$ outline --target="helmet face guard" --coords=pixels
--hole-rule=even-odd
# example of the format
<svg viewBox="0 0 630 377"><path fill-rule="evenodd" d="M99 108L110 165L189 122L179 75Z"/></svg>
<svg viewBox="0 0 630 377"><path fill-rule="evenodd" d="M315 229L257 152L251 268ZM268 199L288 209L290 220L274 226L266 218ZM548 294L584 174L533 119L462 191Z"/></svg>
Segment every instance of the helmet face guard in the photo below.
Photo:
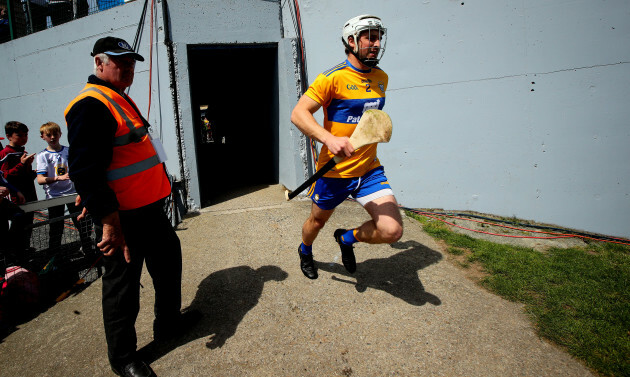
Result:
<svg viewBox="0 0 630 377"><path fill-rule="evenodd" d="M361 15L348 20L345 24L342 31L342 41L345 47L362 63L367 66L372 67L376 66L384 54L386 41L386 28L384 27L380 18L372 15ZM377 36L380 43L379 47L369 46L360 46L360 35L365 32L368 34L371 41ZM362 53L362 50L369 50L377 48L376 56L371 58L367 57L367 53ZM353 49L348 42L350 36L352 36L355 44Z"/></svg>

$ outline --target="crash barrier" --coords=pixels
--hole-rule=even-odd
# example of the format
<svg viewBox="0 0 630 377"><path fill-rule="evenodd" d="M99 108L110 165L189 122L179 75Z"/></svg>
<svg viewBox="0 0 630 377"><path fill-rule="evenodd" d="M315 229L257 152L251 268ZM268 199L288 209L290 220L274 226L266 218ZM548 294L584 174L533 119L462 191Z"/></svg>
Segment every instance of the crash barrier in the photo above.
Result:
<svg viewBox="0 0 630 377"><path fill-rule="evenodd" d="M4 24L0 38L0 43L15 39L83 17L92 14L122 5L133 0L58 0L54 1L38 0L0 0L0 6L4 6L6 10L3 18Z"/></svg>
<svg viewBox="0 0 630 377"><path fill-rule="evenodd" d="M19 208L25 213L20 216L30 219L31 215L34 221L27 220L20 233L24 238L31 236L27 246L6 248L0 257L0 267L20 266L41 275L65 271L78 271L87 266L91 265L99 255L95 245L94 227L89 213L83 221L76 219L80 212L69 213L66 206L75 202L76 194L22 204ZM15 232L10 237L15 237Z"/></svg>
<svg viewBox="0 0 630 377"><path fill-rule="evenodd" d="M43 268L55 256L55 264L60 267L77 262L88 264L94 255L100 255L96 247L96 236L91 217L88 212L84 220L77 220L80 210L77 206L76 213L69 213L66 206L75 202L77 194L60 197L30 202L18 206L28 220L24 226L24 230L30 238L27 245L20 246L18 250L8 251L5 242L0 247L0 272L5 267L13 265L28 265L33 268ZM181 182L175 180L169 176L173 192L164 201L164 209L173 227L176 228L188 210L182 198L185 196ZM32 215L33 222L29 221Z"/></svg>
<svg viewBox="0 0 630 377"><path fill-rule="evenodd" d="M29 239L18 247L7 247L7 242L0 243L0 272L10 266L26 267L31 271L43 274L59 270L75 271L89 265L102 254L96 248L96 234L89 212L83 220L76 219L81 210L78 206L75 213L68 213L67 205L75 202L77 194L30 202L18 206L24 213L21 217L26 219L24 227L20 226L26 234L23 239ZM181 222L182 216L188 211L182 199L185 195L181 183L170 177L172 192L164 201L164 209L174 229Z"/></svg>
<svg viewBox="0 0 630 377"><path fill-rule="evenodd" d="M22 245L17 249L3 240L0 244L0 342L14 324L76 293L101 277L104 272L102 265L102 253L97 249L95 228L89 213L83 221L77 219L81 209L77 208L72 214L67 211L67 204L74 203L77 195L70 195L56 198L26 203L20 206L11 220L22 216L25 225L17 227L27 233L24 239L28 245ZM186 213L186 207L182 199L185 195L182 184L171 177L172 192L164 201L164 209L174 228L181 221L182 215ZM15 234L12 230L11 237ZM30 223L31 214L33 219Z"/></svg>

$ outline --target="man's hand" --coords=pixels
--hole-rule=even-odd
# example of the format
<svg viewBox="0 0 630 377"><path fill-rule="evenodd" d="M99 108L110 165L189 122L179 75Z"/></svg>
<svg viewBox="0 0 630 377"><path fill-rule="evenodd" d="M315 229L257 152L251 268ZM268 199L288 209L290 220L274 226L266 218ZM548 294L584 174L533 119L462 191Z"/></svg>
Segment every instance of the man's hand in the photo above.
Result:
<svg viewBox="0 0 630 377"><path fill-rule="evenodd" d="M77 220L84 220L88 212L86 207L83 207L81 214L80 213L77 217ZM75 205L78 209L79 207L81 202L81 198L80 195L77 195L75 199Z"/></svg>
<svg viewBox="0 0 630 377"><path fill-rule="evenodd" d="M338 137L333 135L318 124L313 115L322 106L317 102L304 94L294 108L291 115L291 120L301 132L307 136L316 140L326 145L330 152L337 156L344 157L350 157L354 151L354 149L350 142L348 137Z"/></svg>
<svg viewBox="0 0 630 377"><path fill-rule="evenodd" d="M102 241L97 244L97 247L102 251L105 256L111 256L120 248L123 250L125 259L128 263L131 261L130 254L123 235L118 212L116 211L102 218L103 232Z"/></svg>
<svg viewBox="0 0 630 377"><path fill-rule="evenodd" d="M4 186L0 186L0 198L2 198L8 196L10 192L9 189Z"/></svg>
<svg viewBox="0 0 630 377"><path fill-rule="evenodd" d="M345 157L350 157L354 152L354 148L350 142L348 137L337 137L332 135L325 139L324 143L328 148L328 150L336 156Z"/></svg>

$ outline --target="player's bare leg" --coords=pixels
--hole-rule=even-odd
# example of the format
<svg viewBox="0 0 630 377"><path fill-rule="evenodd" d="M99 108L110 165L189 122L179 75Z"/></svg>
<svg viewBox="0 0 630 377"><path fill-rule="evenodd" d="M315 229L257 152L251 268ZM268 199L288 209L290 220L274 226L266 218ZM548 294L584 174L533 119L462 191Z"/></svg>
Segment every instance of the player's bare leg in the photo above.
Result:
<svg viewBox="0 0 630 377"><path fill-rule="evenodd" d="M364 207L373 219L366 222L359 227L355 237L358 241L372 244L387 243L392 243L397 241L402 237L403 231L402 219L397 201L393 195L388 195L374 200L366 204Z"/></svg>
<svg viewBox="0 0 630 377"><path fill-rule="evenodd" d="M373 244L384 243L393 243L400 239L403 231L402 220L394 195L389 195L375 199L365 204L364 207L373 219L366 222L356 229L337 229L334 233L334 237L340 248L342 256L342 263L348 272L353 273L356 271L356 261L353 244L357 242L364 242Z"/></svg>
<svg viewBox="0 0 630 377"><path fill-rule="evenodd" d="M308 279L315 279L318 277L316 268L313 261L312 249L312 245L317 236L328 220L334 211L334 209L330 210L323 210L313 203L310 216L303 225L302 232L302 244L298 247L298 252L300 259L300 266L303 273Z"/></svg>
<svg viewBox="0 0 630 377"><path fill-rule="evenodd" d="M302 240L305 245L312 245L321 230L334 212L334 209L328 210L323 210L313 203L310 216L303 225L302 232Z"/></svg>

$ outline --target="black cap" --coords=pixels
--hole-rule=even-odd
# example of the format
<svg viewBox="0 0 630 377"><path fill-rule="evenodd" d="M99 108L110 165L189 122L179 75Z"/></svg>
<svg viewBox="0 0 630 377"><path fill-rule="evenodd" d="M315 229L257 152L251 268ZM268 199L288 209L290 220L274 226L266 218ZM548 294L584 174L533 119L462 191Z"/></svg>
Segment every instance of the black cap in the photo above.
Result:
<svg viewBox="0 0 630 377"><path fill-rule="evenodd" d="M122 39L113 37L105 37L96 41L93 48L91 55L92 56L102 53L109 55L117 56L128 55L136 60L140 61L144 61L143 57L134 51L128 43Z"/></svg>

